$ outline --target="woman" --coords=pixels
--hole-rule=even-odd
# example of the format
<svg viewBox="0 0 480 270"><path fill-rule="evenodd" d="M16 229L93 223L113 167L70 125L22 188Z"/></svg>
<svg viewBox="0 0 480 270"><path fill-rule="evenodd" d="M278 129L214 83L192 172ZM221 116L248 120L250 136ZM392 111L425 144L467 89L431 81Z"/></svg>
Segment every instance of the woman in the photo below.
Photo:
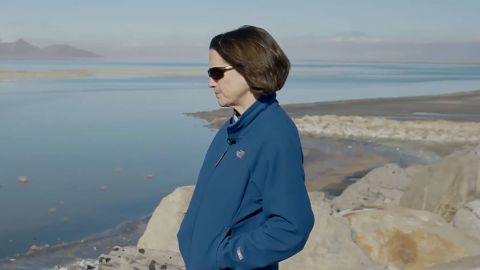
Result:
<svg viewBox="0 0 480 270"><path fill-rule="evenodd" d="M278 103L275 92L282 88L289 72L290 62L273 38L263 29L251 26L244 26L238 29L216 36L211 40L209 56L209 87L213 89L219 105L233 108L233 116L225 122L214 138L208 150L198 177L195 190L177 236L181 253L188 270L239 269L278 269L278 262L287 258L302 250L314 223L314 219L304 181L303 156L296 126Z"/></svg>

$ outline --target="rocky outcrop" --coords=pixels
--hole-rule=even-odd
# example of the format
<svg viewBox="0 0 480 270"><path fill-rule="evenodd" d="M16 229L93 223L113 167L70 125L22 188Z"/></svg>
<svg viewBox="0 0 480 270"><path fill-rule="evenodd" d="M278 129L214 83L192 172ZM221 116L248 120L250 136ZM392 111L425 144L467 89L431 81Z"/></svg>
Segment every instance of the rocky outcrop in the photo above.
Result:
<svg viewBox="0 0 480 270"><path fill-rule="evenodd" d="M339 196L333 200L334 206L340 210L359 207L385 205L399 205L409 208L428 211L438 214L448 221L452 220L453 216L463 205L480 197L480 145L474 148L453 153L436 163L428 165L416 165L406 168L401 168L393 163L373 170L356 183L351 185Z"/></svg>
<svg viewBox="0 0 480 270"><path fill-rule="evenodd" d="M280 263L280 269L285 270L309 269L316 270L338 269L351 270L375 270L385 269L384 267L374 262L363 249L352 240L352 232L347 221L339 216L335 215L330 203L322 192L311 192L309 195L317 222L305 247L300 253ZM97 263L98 269L131 269L135 267L139 269L184 269L183 263L180 253L166 249L137 247L116 247L110 254L101 256ZM193 186L179 188L163 199L149 223L146 232L150 238L151 243L162 242L163 247L171 247L176 245L176 239L172 240L178 230L178 226L169 226L181 221L185 209L175 206L179 199L189 200L186 196L193 194ZM164 227L161 222L167 217L161 210L166 210L170 218L177 220ZM138 245L152 246L141 240ZM151 268L152 263L157 268ZM146 235L141 238L145 239ZM159 237L170 236L165 238Z"/></svg>
<svg viewBox="0 0 480 270"><path fill-rule="evenodd" d="M88 264L96 269L118 269L122 270L131 269L184 269L184 264L179 252L171 249L177 245L175 237L179 227L173 224L179 224L188 205L188 201L193 191L193 186L179 187L172 193L164 198L150 220L144 235L136 247L116 247L107 255L100 256L97 262ZM317 222L305 247L300 253L280 263L280 268L285 270L304 269L321 270L334 269L357 270L378 270L387 268L374 262L362 248L353 241L351 228L345 219L335 214L330 203L322 192L311 192L309 195ZM165 226L161 226L166 218L173 219ZM180 200L185 207L177 207ZM159 244L156 242L164 242Z"/></svg>
<svg viewBox="0 0 480 270"><path fill-rule="evenodd" d="M380 207L336 212L331 203L321 192L310 192L309 195L316 220L315 226L304 249L294 256L280 263L281 269L289 270L298 269L343 269L347 270L368 269L402 269L415 270L460 259L466 257L480 254L480 241L470 238L450 225L441 217L433 213L400 207ZM168 249L155 249L136 247L128 247L124 248L116 247L110 254L100 256L97 265L98 269L158 269L184 269L183 262L179 253ZM160 209L168 209L173 206L176 210L168 211L179 223L185 210L170 204L176 204L181 197L186 200L193 190L191 186L178 188L175 192L164 198L156 212L151 219L146 231L157 242L167 242L167 238L163 239L158 237L168 235L176 235L178 228L170 225L163 228L159 222L165 218ZM174 246L177 240L170 240L174 243L162 243L166 247ZM149 227L156 227L160 224L161 229L156 231ZM155 231L161 233L155 236Z"/></svg>
<svg viewBox="0 0 480 270"><path fill-rule="evenodd" d="M338 197L329 201L322 192L310 192L309 195L315 217L315 225L303 250L279 264L282 270L304 269L315 270L333 269L352 270L400 269L413 270L429 268L434 269L468 269L477 262L480 255L480 240L478 236L479 189L480 185L479 147L470 150L454 153L436 164L415 166L403 169L393 163L374 170L348 188ZM102 269L185 269L178 248L176 234L191 197L194 186L179 187L163 199L150 220L146 230L137 247L116 247L109 255L102 255L96 263L95 268ZM453 224L448 219L455 216Z"/></svg>

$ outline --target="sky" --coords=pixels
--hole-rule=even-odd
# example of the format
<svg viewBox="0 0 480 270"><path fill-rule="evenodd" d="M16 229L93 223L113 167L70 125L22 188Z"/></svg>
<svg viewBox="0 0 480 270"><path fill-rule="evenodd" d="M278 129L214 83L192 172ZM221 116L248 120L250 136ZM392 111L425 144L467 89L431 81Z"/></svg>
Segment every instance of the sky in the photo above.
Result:
<svg viewBox="0 0 480 270"><path fill-rule="evenodd" d="M472 0L300 0L245 0L241 1L185 0L171 1L147 0L0 0L0 41L4 42L22 38L36 45L68 44L113 58L131 58L174 61L204 61L207 57L209 40L215 35L246 24L259 26L270 32L277 40L290 58L301 60L378 61L480 62L480 1Z"/></svg>

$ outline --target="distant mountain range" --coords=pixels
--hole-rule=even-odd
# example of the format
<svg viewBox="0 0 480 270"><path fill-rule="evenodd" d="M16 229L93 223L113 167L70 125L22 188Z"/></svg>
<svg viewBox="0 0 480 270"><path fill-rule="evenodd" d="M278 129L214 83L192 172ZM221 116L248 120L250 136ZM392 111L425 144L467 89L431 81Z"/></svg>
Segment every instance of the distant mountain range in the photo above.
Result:
<svg viewBox="0 0 480 270"><path fill-rule="evenodd" d="M0 60L15 60L19 59L26 60L58 60L81 59L101 58L101 56L92 52L80 49L67 45L53 45L42 48L31 44L22 39L19 39L13 42L2 42L0 39Z"/></svg>

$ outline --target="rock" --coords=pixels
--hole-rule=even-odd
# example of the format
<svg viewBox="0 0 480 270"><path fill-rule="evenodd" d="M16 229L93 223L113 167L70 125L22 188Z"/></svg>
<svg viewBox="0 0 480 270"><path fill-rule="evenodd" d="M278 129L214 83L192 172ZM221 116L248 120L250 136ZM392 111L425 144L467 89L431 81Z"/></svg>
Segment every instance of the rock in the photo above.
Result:
<svg viewBox="0 0 480 270"><path fill-rule="evenodd" d="M366 206L399 205L410 208L429 211L441 215L445 220L451 221L455 213L466 203L480 198L480 145L472 149L459 151L433 164L427 165L416 165L403 169L394 164L388 164L380 168L375 169L358 181L350 186L339 196L333 199L334 207L341 210Z"/></svg>
<svg viewBox="0 0 480 270"><path fill-rule="evenodd" d="M385 205L398 205L401 197L408 186L411 183L412 179L406 172L406 171L395 164L388 164L384 166L373 170L343 191L341 195L333 199L333 204L335 208L341 210L366 206Z"/></svg>
<svg viewBox="0 0 480 270"><path fill-rule="evenodd" d="M170 194L164 197L152 215L149 221L146 229L144 233L137 243L138 248L165 250L180 253L176 235L188 207L195 186L183 186L177 188Z"/></svg>
<svg viewBox="0 0 480 270"><path fill-rule="evenodd" d="M478 256L472 256L448 263L426 268L426 270L480 270L480 255L476 255Z"/></svg>
<svg viewBox="0 0 480 270"><path fill-rule="evenodd" d="M26 254L34 254L39 252L43 252L48 250L50 246L47 244L46 244L42 246L32 245L29 249Z"/></svg>
<svg viewBox="0 0 480 270"><path fill-rule="evenodd" d="M309 195L315 217L315 225L303 250L290 258L280 262L280 269L285 270L294 270L301 269L316 270L331 269L354 270L364 270L386 269L375 263L358 245L353 242L351 230L348 223L342 218L333 215L333 210L330 203L326 200L324 194L320 192L310 192Z"/></svg>
<svg viewBox="0 0 480 270"><path fill-rule="evenodd" d="M438 214L450 222L457 210L467 203L476 199L480 198L480 145L472 149L460 151L453 153L437 163L430 165L411 166L407 169L407 173L413 180L400 199L400 205L411 208L430 211Z"/></svg>
<svg viewBox="0 0 480 270"><path fill-rule="evenodd" d="M182 258L179 253L162 250L142 249L142 253L137 247L115 247L108 255L101 255L98 260L98 269L103 270L114 269L119 270L144 269L146 270L155 269L185 270Z"/></svg>
<svg viewBox="0 0 480 270"><path fill-rule="evenodd" d="M480 254L480 241L471 238L456 230L438 215L429 212L399 207L388 207L353 213L345 215L345 219L349 222L353 232L355 242L376 262L382 265L395 267L399 269L414 270L452 261L466 257Z"/></svg>
<svg viewBox="0 0 480 270"><path fill-rule="evenodd" d="M27 176L20 176L17 178L17 182L21 184L27 184L31 181L30 180Z"/></svg>
<svg viewBox="0 0 480 270"><path fill-rule="evenodd" d="M477 200L470 202L465 205L457 211L453 219L453 226L462 231L469 236L480 240L480 200Z"/></svg>
<svg viewBox="0 0 480 270"><path fill-rule="evenodd" d="M72 263L67 266L61 267L63 266L56 266L50 270L93 270L98 269L99 263L98 261L81 259L83 260L77 261Z"/></svg>

